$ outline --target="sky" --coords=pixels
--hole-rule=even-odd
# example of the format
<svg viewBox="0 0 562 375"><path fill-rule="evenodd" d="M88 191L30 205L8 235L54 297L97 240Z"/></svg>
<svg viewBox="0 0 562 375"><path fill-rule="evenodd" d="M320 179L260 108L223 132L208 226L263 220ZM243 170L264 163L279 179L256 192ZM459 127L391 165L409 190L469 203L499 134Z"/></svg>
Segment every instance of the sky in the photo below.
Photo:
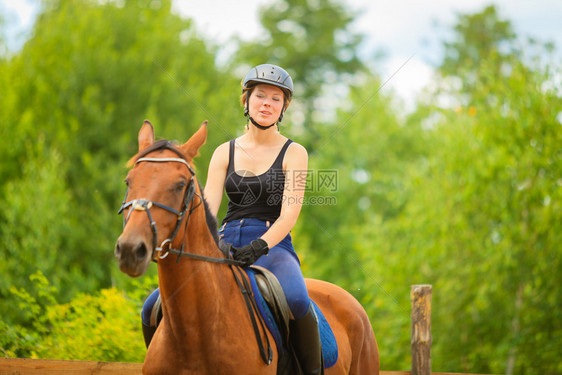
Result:
<svg viewBox="0 0 562 375"><path fill-rule="evenodd" d="M562 0L413 0L341 0L358 14L352 30L365 35L361 56L368 61L372 61L377 72L381 74L383 82L388 81L386 87L393 90L409 104L413 106L413 99L430 81L435 67L441 62L443 50L442 41L450 36L451 31L457 20L458 14L479 12L489 5L497 5L500 16L511 21L517 34L523 36L532 36L539 40L554 41L562 58ZM199 30L214 39L226 42L231 35L237 35L247 40L259 34L260 30L258 10L259 6L270 4L272 0L252 0L218 1L176 1L175 8L180 14L193 18ZM387 56L381 61L374 58L379 50Z"/></svg>
<svg viewBox="0 0 562 375"><path fill-rule="evenodd" d="M553 41L562 61L562 0L389 0L385 1L365 0L340 0L359 15L352 26L352 31L366 35L360 54L381 76L386 89L394 91L407 102L411 102L421 89L430 82L434 68L442 59L442 42L448 38L459 14L479 12L492 3L498 8L500 16L511 21L518 36L531 37L543 41ZM228 45L229 38L237 36L245 40L255 38L261 32L258 7L272 3L272 0L175 0L173 9L181 15L193 19L198 30L204 37L221 45ZM4 13L8 31L8 44L11 49L18 48L36 17L38 0L0 0L0 10ZM374 59L378 52L383 52L386 57L381 60Z"/></svg>

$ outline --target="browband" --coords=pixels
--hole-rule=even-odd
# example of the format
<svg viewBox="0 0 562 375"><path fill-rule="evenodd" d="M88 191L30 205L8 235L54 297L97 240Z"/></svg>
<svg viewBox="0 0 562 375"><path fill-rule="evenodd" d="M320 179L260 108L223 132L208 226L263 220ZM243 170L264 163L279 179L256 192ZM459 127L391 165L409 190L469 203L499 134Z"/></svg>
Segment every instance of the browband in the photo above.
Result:
<svg viewBox="0 0 562 375"><path fill-rule="evenodd" d="M135 163L135 164L143 161L154 162L179 162L184 164L189 167L191 166L184 159L178 158L150 158L142 157L144 158L139 158Z"/></svg>

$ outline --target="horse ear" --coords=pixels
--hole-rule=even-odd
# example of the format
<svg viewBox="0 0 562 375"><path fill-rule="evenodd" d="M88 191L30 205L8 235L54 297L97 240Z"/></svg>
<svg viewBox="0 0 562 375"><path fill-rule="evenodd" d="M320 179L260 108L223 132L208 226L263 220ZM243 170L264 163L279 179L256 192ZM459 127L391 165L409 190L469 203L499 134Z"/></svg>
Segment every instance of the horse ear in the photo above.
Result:
<svg viewBox="0 0 562 375"><path fill-rule="evenodd" d="M181 147L184 153L191 159L192 159L198 155L198 151L201 146L205 143L207 135L207 121L204 121L197 132L183 145Z"/></svg>
<svg viewBox="0 0 562 375"><path fill-rule="evenodd" d="M146 148L154 143L154 132L152 124L147 120L145 120L139 132L138 138L139 148L139 152Z"/></svg>

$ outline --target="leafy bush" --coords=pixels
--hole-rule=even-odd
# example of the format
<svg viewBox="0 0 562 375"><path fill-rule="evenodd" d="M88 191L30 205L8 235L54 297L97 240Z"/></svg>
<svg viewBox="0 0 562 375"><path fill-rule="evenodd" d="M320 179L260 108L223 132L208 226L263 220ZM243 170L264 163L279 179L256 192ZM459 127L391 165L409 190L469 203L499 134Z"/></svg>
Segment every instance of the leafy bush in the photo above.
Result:
<svg viewBox="0 0 562 375"><path fill-rule="evenodd" d="M24 325L9 326L0 320L0 331L4 332L0 337L0 349L5 356L14 357L48 358L57 359L133 362L143 362L146 351L140 330L140 312L142 296L155 281L154 278L148 277L137 281L136 291L129 296L115 288L103 289L93 295L81 294L68 303L56 304L54 297L57 293L56 288L52 286L40 271L29 277L34 286L29 292L22 289L12 288L11 291L18 300L17 307L23 316Z"/></svg>

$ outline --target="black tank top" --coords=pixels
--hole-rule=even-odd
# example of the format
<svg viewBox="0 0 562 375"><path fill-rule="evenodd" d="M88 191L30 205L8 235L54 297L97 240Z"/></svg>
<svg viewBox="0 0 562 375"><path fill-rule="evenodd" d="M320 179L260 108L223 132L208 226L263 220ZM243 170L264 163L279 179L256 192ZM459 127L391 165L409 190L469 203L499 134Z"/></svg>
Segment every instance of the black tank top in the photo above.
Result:
<svg viewBox="0 0 562 375"><path fill-rule="evenodd" d="M266 221L274 222L280 215L284 186L285 188L285 175L282 167L283 159L287 149L293 140L288 139L281 150L271 167L264 174L243 177L234 170L234 162L235 140L230 140L229 161L225 183L225 189L229 200L227 213L222 223L244 218L254 218Z"/></svg>

